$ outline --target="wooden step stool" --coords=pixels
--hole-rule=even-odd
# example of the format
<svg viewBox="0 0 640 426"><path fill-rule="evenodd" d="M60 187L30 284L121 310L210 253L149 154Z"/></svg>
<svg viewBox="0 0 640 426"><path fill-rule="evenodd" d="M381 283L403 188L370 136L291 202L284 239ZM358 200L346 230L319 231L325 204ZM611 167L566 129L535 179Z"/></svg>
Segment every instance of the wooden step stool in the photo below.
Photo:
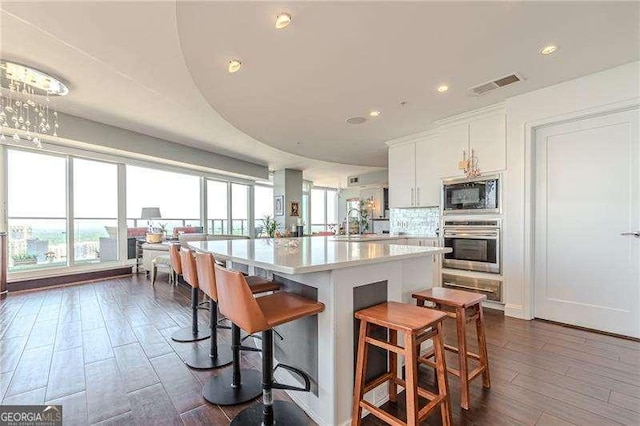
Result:
<svg viewBox="0 0 640 426"><path fill-rule="evenodd" d="M490 388L490 375L483 316L483 312L481 302L486 299L485 295L464 291L439 287L412 294L417 301L417 306L424 307L426 301L434 303L436 309L445 313L456 321L458 348L444 344L445 349L458 353L459 369L448 367L448 372L460 378L461 408L469 410L469 382L482 374L484 388ZM465 330L466 324L475 320L480 354L468 352L467 348ZM428 358L432 358L435 352L431 351L418 360L435 368L436 364ZM468 361L469 357L479 361L479 366L469 373ZM472 310L469 316L467 310Z"/></svg>
<svg viewBox="0 0 640 426"><path fill-rule="evenodd" d="M360 425L362 408L391 425L416 425L430 414L436 407L440 406L443 425L451 425L451 415L442 332L442 322L447 316L441 312L395 302L388 302L357 311L354 316L361 321L360 323L352 417L351 425ZM364 400L365 393L388 381L389 400L393 402L397 401L397 385L405 387L407 419L406 423ZM437 370L438 395L418 387L418 360L420 343L428 339L433 339L435 351L435 366ZM369 345L377 346L389 352L389 371L383 375L369 383L365 383ZM383 341L370 336L369 332L372 325L388 328L389 341ZM397 355L405 355L405 380L400 379L397 374ZM404 347L397 346L398 330L404 334ZM418 403L418 396L428 399L429 403L420 410Z"/></svg>

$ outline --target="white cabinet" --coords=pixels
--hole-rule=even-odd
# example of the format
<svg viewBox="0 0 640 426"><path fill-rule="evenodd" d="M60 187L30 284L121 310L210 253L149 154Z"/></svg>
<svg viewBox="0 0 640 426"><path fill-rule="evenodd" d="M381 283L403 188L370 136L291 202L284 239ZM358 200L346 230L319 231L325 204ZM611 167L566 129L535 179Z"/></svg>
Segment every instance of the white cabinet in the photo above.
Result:
<svg viewBox="0 0 640 426"><path fill-rule="evenodd" d="M390 208L406 207L410 207L414 205L415 177L415 146L414 142L390 147L389 152L388 171L389 169L389 200Z"/></svg>
<svg viewBox="0 0 640 426"><path fill-rule="evenodd" d="M438 129L441 160L441 177L446 178L463 176L463 170L458 170L458 162L463 160L463 150L468 158L472 150L477 161L477 165L482 173L493 172L506 169L506 115L502 110L460 122L452 125L448 124Z"/></svg>
<svg viewBox="0 0 640 426"><path fill-rule="evenodd" d="M439 206L441 197L441 159L439 140L435 137L429 137L415 142L415 155L416 159L415 164L415 205L420 206Z"/></svg>
<svg viewBox="0 0 640 426"><path fill-rule="evenodd" d="M463 159L463 151L468 153L469 145L469 122L449 126L438 129L438 147L440 151L440 165L441 177L445 178L461 176L464 174L463 170L458 170L458 162Z"/></svg>
<svg viewBox="0 0 640 426"><path fill-rule="evenodd" d="M435 135L418 139L414 142L391 146L389 150L389 195L391 208L408 207L419 207L438 206L440 201L440 157L438 151L439 147Z"/></svg>
<svg viewBox="0 0 640 426"><path fill-rule="evenodd" d="M469 148L474 150L474 154L478 161L478 167L482 173L488 172L492 172L506 169L506 117L504 113L500 112L473 120L469 124Z"/></svg>

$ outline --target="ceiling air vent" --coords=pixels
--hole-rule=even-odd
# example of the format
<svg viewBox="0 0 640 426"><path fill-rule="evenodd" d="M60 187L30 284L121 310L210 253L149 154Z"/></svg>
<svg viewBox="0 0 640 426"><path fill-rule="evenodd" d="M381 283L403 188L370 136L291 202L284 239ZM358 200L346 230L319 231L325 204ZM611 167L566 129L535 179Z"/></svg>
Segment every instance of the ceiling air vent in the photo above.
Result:
<svg viewBox="0 0 640 426"><path fill-rule="evenodd" d="M505 86L525 80L521 76L516 73L501 77L492 81L486 82L476 86L470 88L469 90L473 95L480 96L486 94L486 93Z"/></svg>

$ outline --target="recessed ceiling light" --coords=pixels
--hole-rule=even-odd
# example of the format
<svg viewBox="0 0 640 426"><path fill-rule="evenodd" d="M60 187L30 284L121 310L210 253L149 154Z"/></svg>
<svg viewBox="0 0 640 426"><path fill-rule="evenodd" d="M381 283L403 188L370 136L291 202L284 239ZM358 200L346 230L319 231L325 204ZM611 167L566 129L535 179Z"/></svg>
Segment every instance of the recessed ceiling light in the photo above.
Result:
<svg viewBox="0 0 640 426"><path fill-rule="evenodd" d="M291 23L292 19L291 15L283 12L277 15L276 20L275 26L277 29L281 29L285 28Z"/></svg>
<svg viewBox="0 0 640 426"><path fill-rule="evenodd" d="M230 73L234 73L240 70L242 64L240 60L235 59L228 62L228 72Z"/></svg>
<svg viewBox="0 0 640 426"><path fill-rule="evenodd" d="M381 112L377 110L373 110L369 112L369 116L372 117L379 117L381 114Z"/></svg>
<svg viewBox="0 0 640 426"><path fill-rule="evenodd" d="M365 121L366 123L366 118L362 117L356 116L355 117L351 117L346 120L346 122L349 124L356 125L363 124Z"/></svg>
<svg viewBox="0 0 640 426"><path fill-rule="evenodd" d="M448 85L440 85L437 89L438 92L440 93L444 93L448 91L449 89Z"/></svg>
<svg viewBox="0 0 640 426"><path fill-rule="evenodd" d="M557 50L557 46L553 45L549 45L544 47L540 50L540 54L544 55L548 55L553 53Z"/></svg>

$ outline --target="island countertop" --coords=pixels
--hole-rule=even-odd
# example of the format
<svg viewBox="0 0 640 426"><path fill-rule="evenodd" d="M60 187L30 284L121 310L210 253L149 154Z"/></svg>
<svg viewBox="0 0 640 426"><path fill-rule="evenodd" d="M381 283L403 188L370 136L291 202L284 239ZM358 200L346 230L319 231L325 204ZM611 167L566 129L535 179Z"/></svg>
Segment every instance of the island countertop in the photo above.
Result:
<svg viewBox="0 0 640 426"><path fill-rule="evenodd" d="M378 263L421 257L425 257L450 252L450 248L415 246L394 244L390 242L374 241L368 242L336 241L331 237L300 237L298 238L261 239L239 239L190 242L189 246L196 250L210 253L222 260L227 260L286 274L300 274L338 269L347 267Z"/></svg>

